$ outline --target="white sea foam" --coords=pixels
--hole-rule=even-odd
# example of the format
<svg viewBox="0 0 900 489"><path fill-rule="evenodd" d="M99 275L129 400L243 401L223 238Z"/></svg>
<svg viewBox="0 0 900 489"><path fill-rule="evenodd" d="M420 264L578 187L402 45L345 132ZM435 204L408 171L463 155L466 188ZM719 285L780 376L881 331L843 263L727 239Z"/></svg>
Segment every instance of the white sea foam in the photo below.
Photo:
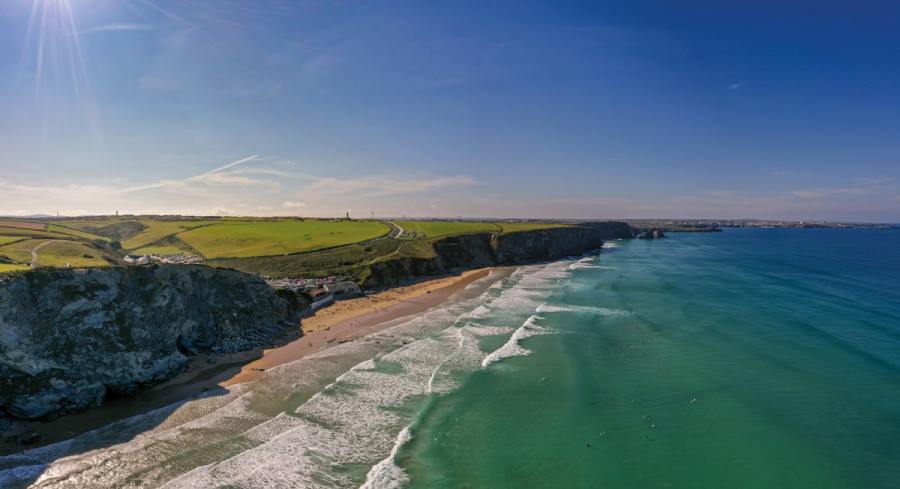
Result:
<svg viewBox="0 0 900 489"><path fill-rule="evenodd" d="M563 305L555 305L543 304L537 308L537 312L541 313L554 312L573 312L593 315L610 316L625 316L633 314L626 310L589 306Z"/></svg>
<svg viewBox="0 0 900 489"><path fill-rule="evenodd" d="M602 248L606 249L617 248L619 247L618 243L609 241L607 241L603 243Z"/></svg>
<svg viewBox="0 0 900 489"><path fill-rule="evenodd" d="M511 334L515 329L511 327L501 326L483 326L473 323L467 323L465 329L474 336L495 336L507 334Z"/></svg>
<svg viewBox="0 0 900 489"><path fill-rule="evenodd" d="M581 259L569 265L567 269L572 270L593 269L604 270L611 270L617 268L615 267L607 266L596 263L597 257L593 256L589 256Z"/></svg>
<svg viewBox="0 0 900 489"><path fill-rule="evenodd" d="M478 307L471 311L467 313L462 315L462 317L473 318L477 318L485 316L491 312L489 308L484 305L479 305Z"/></svg>
<svg viewBox="0 0 900 489"><path fill-rule="evenodd" d="M393 454L384 459L384 454L395 453L404 441L404 436L391 436L407 427L410 420L398 409L411 399L429 393L440 394L455 388L455 373L462 369L475 370L483 356L467 328L448 324L444 331L414 341L386 354L376 361L362 362L340 376L330 385L312 397L289 416L282 416L247 433L245 437L262 443L217 464L201 467L171 482L167 487L176 488L185 487L231 485L246 487L350 487L353 479L335 467L347 464L373 464L366 487L398 487L406 477L393 461Z"/></svg>

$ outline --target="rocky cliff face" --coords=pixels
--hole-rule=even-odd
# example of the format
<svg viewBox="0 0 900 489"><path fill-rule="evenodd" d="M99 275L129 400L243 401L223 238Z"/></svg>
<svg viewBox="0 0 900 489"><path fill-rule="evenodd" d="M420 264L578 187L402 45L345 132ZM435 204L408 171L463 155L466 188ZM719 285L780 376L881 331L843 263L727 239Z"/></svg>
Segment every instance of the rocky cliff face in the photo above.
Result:
<svg viewBox="0 0 900 489"><path fill-rule="evenodd" d="M370 288L392 286L417 277L441 274L453 269L482 267L496 265L513 265L535 261L556 259L578 254L601 247L604 240L632 238L633 233L628 223L612 222L593 222L571 227L516 232L503 234L479 233L449 237L436 241L433 245L436 256L429 258L402 258L373 264L370 268L371 273L364 285Z"/></svg>
<svg viewBox="0 0 900 489"><path fill-rule="evenodd" d="M519 232L497 235L494 239L495 262L502 265L513 265L530 261L555 259L578 254L594 249L600 248L603 244L603 240L597 229L588 227L567 227L533 231Z"/></svg>
<svg viewBox="0 0 900 489"><path fill-rule="evenodd" d="M184 369L189 355L202 352L233 352L262 346L282 332L288 321L297 322L297 303L274 291L259 278L236 271L198 266L159 266L77 270L41 269L0 279L0 411L17 418L33 419L72 411L101 403L108 393L126 393L168 379Z"/></svg>
<svg viewBox="0 0 900 489"><path fill-rule="evenodd" d="M580 223L579 226L591 228L595 230L600 238L604 240L625 239L630 239L635 237L635 231L627 222L609 221L602 222L598 221Z"/></svg>

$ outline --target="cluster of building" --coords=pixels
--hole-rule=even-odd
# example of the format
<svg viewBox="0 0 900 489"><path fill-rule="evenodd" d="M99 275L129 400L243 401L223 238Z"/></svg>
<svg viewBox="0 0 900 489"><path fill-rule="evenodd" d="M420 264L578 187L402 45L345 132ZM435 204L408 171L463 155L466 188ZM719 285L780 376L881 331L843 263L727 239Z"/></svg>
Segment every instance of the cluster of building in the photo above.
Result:
<svg viewBox="0 0 900 489"><path fill-rule="evenodd" d="M202 258L194 255L184 254L164 255L166 256L151 254L147 255L129 255L124 258L124 262L134 265L161 264L198 264L203 262Z"/></svg>
<svg viewBox="0 0 900 489"><path fill-rule="evenodd" d="M336 300L348 299L365 295L357 283L349 280L345 277L333 277L306 279L302 278L294 279L267 279L267 283L274 288L284 288L306 293L313 299L310 307L312 313L320 309L334 304Z"/></svg>

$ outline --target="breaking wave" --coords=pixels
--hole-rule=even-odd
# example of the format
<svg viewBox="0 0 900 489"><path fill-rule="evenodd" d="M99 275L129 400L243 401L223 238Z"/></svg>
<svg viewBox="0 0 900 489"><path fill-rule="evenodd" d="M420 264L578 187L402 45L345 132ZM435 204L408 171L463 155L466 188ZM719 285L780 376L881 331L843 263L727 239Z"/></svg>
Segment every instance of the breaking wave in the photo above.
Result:
<svg viewBox="0 0 900 489"><path fill-rule="evenodd" d="M632 312L624 310L591 306L561 305L553 305L543 304L537 308L537 312L541 313L556 312L572 312L592 315L609 316L627 316L632 315Z"/></svg>
<svg viewBox="0 0 900 489"><path fill-rule="evenodd" d="M534 322L542 318L536 315L532 315L527 319L523 325L514 332L505 344L485 357L481 362L482 367L487 367L506 358L529 355L531 351L526 349L520 345L520 342L525 339L536 335L545 334L549 331L539 326Z"/></svg>

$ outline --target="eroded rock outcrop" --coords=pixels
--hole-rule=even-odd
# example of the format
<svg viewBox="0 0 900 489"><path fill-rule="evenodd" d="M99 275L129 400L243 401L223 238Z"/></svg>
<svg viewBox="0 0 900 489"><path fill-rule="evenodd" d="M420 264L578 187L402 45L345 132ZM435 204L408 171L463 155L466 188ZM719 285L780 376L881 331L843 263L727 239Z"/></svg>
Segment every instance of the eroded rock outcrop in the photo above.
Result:
<svg viewBox="0 0 900 489"><path fill-rule="evenodd" d="M666 237L666 236L663 230L659 228L651 228L653 229L648 229L638 234L637 237L639 239L661 239Z"/></svg>
<svg viewBox="0 0 900 489"><path fill-rule="evenodd" d="M73 411L101 403L108 393L129 393L172 377L184 369L190 355L203 352L220 353L248 350L265 345L291 325L297 325L300 303L273 290L260 278L232 270L195 266L158 266L76 270L41 269L4 277L0 281L0 411L17 418L32 419Z"/></svg>

